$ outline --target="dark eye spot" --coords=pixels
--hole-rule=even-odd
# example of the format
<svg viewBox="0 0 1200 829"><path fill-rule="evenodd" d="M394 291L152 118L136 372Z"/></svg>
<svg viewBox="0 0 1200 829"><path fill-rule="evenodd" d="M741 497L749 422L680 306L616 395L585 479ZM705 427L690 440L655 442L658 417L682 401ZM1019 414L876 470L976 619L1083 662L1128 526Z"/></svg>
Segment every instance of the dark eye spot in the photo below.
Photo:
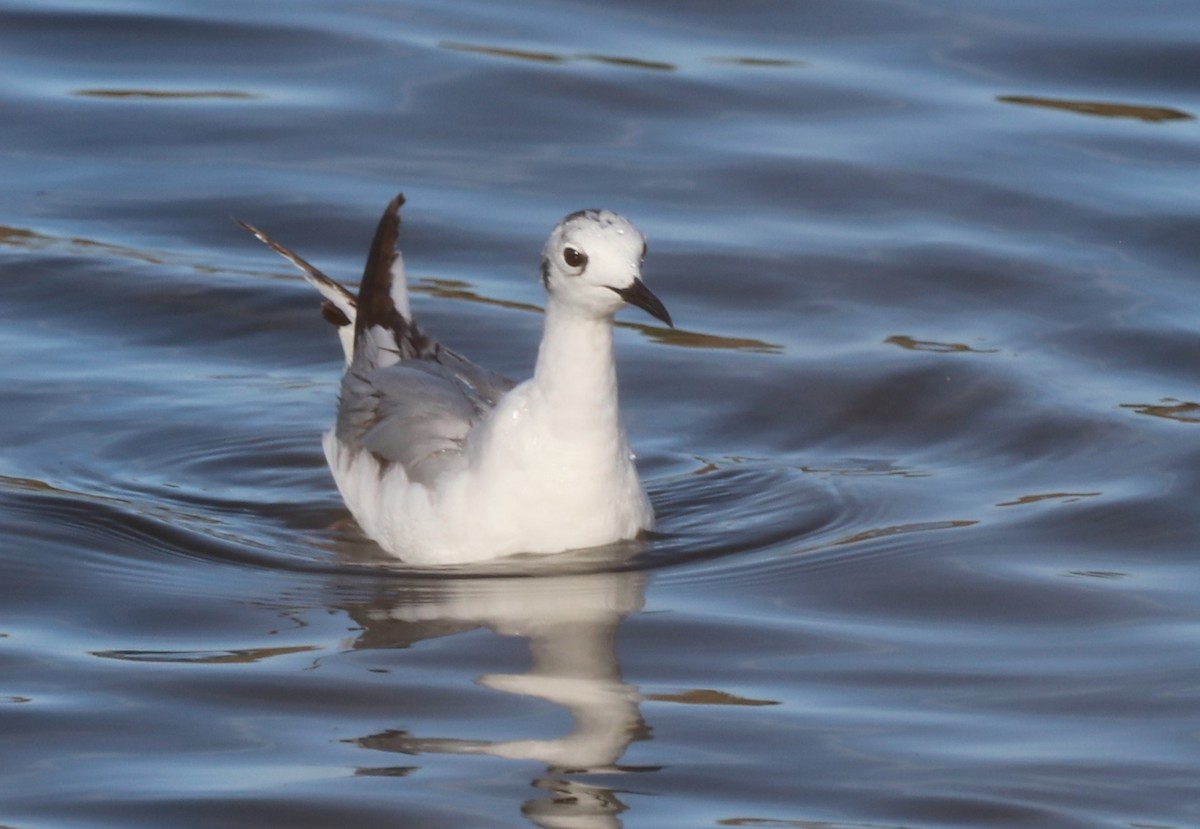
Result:
<svg viewBox="0 0 1200 829"><path fill-rule="evenodd" d="M565 263L572 268L581 268L586 265L588 258L584 253L572 247L566 247L563 251L563 258Z"/></svg>
<svg viewBox="0 0 1200 829"><path fill-rule="evenodd" d="M644 262L647 253L648 247L646 243L647 242L643 242L640 259Z"/></svg>

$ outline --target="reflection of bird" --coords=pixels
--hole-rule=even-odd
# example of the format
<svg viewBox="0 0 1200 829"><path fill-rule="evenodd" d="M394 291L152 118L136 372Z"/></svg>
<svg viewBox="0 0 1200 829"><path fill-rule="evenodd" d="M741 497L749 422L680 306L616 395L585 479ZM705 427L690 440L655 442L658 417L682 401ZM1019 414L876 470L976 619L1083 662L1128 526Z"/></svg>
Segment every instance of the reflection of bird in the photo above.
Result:
<svg viewBox="0 0 1200 829"><path fill-rule="evenodd" d="M396 197L381 217L357 297L254 227L243 226L302 269L325 298L325 317L338 325L347 359L336 426L324 438L325 452L341 494L366 534L388 551L414 563L452 563L486 559L517 552L550 553L625 540L652 526L653 512L636 473L619 415L612 338L613 315L632 303L671 326L670 314L639 278L646 245L640 232L625 218L606 210L585 210L567 216L553 230L542 254L541 273L547 296L544 333L533 378L517 385L476 365L425 335L412 319L397 241L402 196Z"/></svg>
<svg viewBox="0 0 1200 829"><path fill-rule="evenodd" d="M549 768L533 784L549 793L547 798L526 801L521 812L538 826L550 829L616 829L625 806L611 789L574 777L582 772L596 775L657 770L653 767L617 765L632 742L651 738L639 709L640 695L636 686L622 679L616 644L621 620L643 607L645 575L631 571L555 575L549 568L560 565L563 558L533 563L534 574L516 578L436 578L391 585L370 603L346 608L360 630L351 646L357 649L405 647L422 640L483 626L502 636L528 639L532 660L527 672L519 674L488 674L475 680L484 687L550 702L570 713L572 728L560 737L528 736L520 732L532 730L525 718L487 725L487 707L463 713L470 730L517 729L512 740L419 736L407 730L389 729L352 740L363 749L416 756L432 754L477 755L540 762ZM614 556L609 565L622 563Z"/></svg>

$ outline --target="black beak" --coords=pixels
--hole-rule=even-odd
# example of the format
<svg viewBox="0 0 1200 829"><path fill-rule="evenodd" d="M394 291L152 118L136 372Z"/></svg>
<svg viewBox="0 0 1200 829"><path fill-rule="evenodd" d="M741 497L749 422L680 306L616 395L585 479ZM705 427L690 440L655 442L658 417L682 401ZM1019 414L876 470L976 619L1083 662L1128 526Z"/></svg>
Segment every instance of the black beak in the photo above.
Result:
<svg viewBox="0 0 1200 829"><path fill-rule="evenodd" d="M609 287L626 302L642 309L651 315L673 328L673 323L667 310L657 296L650 291L640 279L635 279L631 285L622 289Z"/></svg>

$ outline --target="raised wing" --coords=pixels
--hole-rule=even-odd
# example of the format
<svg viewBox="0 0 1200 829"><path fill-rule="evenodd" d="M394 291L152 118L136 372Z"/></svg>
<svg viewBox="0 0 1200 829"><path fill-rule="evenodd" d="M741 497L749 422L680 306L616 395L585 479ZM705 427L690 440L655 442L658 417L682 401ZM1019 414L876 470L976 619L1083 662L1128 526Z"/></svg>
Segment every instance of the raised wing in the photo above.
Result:
<svg viewBox="0 0 1200 829"><path fill-rule="evenodd" d="M306 280L318 290L324 298L322 305L322 316L337 328L347 366L353 358L353 336L357 300L354 294L287 247L276 241L256 227L238 219L233 220L273 250L296 266L304 275Z"/></svg>
<svg viewBox="0 0 1200 829"><path fill-rule="evenodd" d="M371 452L384 465L400 463L411 480L427 483L462 458L462 446L472 427L494 406L498 398L515 385L512 381L480 367L423 333L411 318L402 260L396 248L403 195L398 195L386 208L378 224L357 296L257 228L239 221L243 227L298 267L324 297L323 316L339 329L348 363L343 379L335 435L347 448Z"/></svg>
<svg viewBox="0 0 1200 829"><path fill-rule="evenodd" d="M343 379L336 435L344 445L369 451L384 463L401 463L412 481L428 482L461 459L462 446L472 427L495 405L497 399L515 383L476 365L424 334L410 316L401 260L396 249L403 196L399 194L388 206L381 217L369 254L357 302L354 357Z"/></svg>

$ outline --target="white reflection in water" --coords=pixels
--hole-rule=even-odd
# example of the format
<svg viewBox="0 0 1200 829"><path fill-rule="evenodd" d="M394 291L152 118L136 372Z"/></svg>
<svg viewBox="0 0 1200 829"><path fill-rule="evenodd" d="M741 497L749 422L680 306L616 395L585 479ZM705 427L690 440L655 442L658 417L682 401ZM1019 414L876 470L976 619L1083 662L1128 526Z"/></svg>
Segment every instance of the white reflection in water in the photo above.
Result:
<svg viewBox="0 0 1200 829"><path fill-rule="evenodd" d="M560 705L568 711L574 724L568 734L548 739L486 740L415 735L393 730L355 740L363 748L407 754L433 753L488 756L544 763L547 773L532 784L550 795L523 803L520 812L541 827L620 827L617 815L626 809L613 790L569 777L573 774L656 770L616 765L633 740L648 738L649 732L640 714L638 689L622 679L616 651L616 635L621 619L643 607L644 575L633 571L584 574L506 578L433 580L410 585L400 596L393 592L388 601L350 611L363 628L353 648L392 647L484 626L500 635L528 639L532 660L531 670L522 674L488 674L477 679L480 685L499 691L533 697Z"/></svg>

